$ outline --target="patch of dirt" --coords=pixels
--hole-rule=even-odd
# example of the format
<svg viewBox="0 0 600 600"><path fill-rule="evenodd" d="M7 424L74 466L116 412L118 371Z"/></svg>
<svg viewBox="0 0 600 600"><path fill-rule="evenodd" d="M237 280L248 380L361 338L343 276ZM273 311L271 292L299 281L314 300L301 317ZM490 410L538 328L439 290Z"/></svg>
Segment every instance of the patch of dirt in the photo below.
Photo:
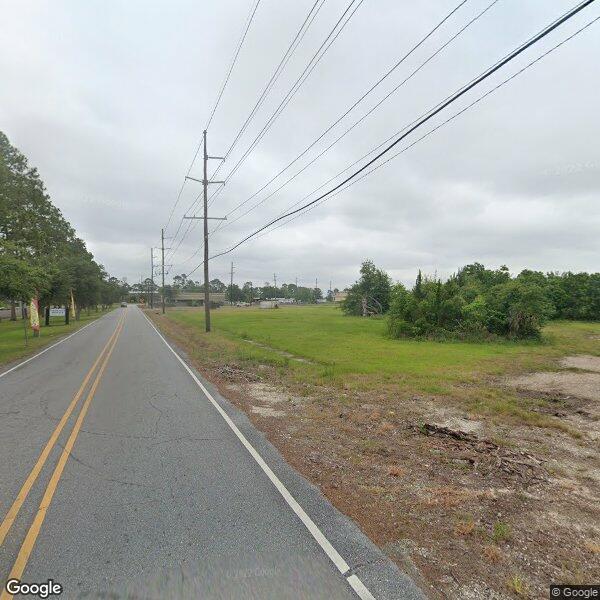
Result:
<svg viewBox="0 0 600 600"><path fill-rule="evenodd" d="M560 366L566 369L575 369L586 372L561 371L553 372L542 372L532 373L511 379L507 383L508 385L527 392L535 392L555 397L556 401L574 398L593 401L592 411L595 415L600 416L599 408L600 398L600 357L588 355L565 356L560 362Z"/></svg>
<svg viewBox="0 0 600 600"><path fill-rule="evenodd" d="M280 405L285 402L294 404L302 400L300 398L292 396L285 390L263 382L258 383L251 383L247 385L243 391L250 396L251 401L262 403L262 405L252 405L251 410L254 413L266 417L282 417L286 415L285 411L281 410L281 406L277 409L271 408L275 405Z"/></svg>
<svg viewBox="0 0 600 600"><path fill-rule="evenodd" d="M259 383L252 383L247 386L247 390L254 400L270 405L283 402L290 402L299 401L300 399L292 396L285 390L263 382Z"/></svg>
<svg viewBox="0 0 600 600"><path fill-rule="evenodd" d="M496 422L490 418L470 415L444 398L401 393L396 388L374 389L369 393L298 382L279 368L263 365L238 367L229 365L234 374L214 357L218 352L192 351L207 338L194 338L189 331L160 316L151 315L157 324L181 346L190 350L195 366L255 423L295 469L317 485L337 508L349 516L433 599L500 600L515 598L546 599L550 583L592 583L592 574L600 572L600 464L594 417L600 386L593 389L593 398L580 397L581 380L575 378L577 394L571 388L543 387L536 378L538 388L522 388L527 399L537 399L543 409L563 414L580 438L559 429L533 427L522 423ZM564 372L557 375L595 376L599 374ZM264 410L285 412L285 418L269 415Z"/></svg>
<svg viewBox="0 0 600 600"><path fill-rule="evenodd" d="M253 413L258 414L264 417L282 417L286 414L284 411L276 410L270 407L256 406L252 406L251 410Z"/></svg>
<svg viewBox="0 0 600 600"><path fill-rule="evenodd" d="M562 359L560 363L562 367L569 368L573 368L600 373L600 357L588 355L578 355L574 356L569 356Z"/></svg>
<svg viewBox="0 0 600 600"><path fill-rule="evenodd" d="M508 382L511 386L528 391L541 392L549 394L557 394L565 396L573 396L595 401L600 401L600 373L578 373L566 371L564 372L543 372L533 373L512 379Z"/></svg>

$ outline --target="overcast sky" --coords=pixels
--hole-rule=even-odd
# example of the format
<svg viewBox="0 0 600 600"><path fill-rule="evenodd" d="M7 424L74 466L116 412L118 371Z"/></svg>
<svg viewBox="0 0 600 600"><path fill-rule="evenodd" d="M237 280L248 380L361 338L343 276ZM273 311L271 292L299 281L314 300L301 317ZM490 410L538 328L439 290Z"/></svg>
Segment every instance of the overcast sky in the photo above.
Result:
<svg viewBox="0 0 600 600"><path fill-rule="evenodd" d="M468 261L519 269L599 271L600 243L600 67L600 21L487 98L368 177L299 218L211 263L211 276L228 282L230 261L235 262L235 282L293 281L342 288L355 280L360 262L368 256L397 279L410 284L418 269L446 276ZM3 1L0 28L0 128L40 171L53 200L107 271L132 283L149 274L150 246L156 246L202 133L254 0L188 1L110 0L30 1ZM436 0L408 3L395 0L365 0L279 118L211 205L211 215L222 216L253 194L311 143L456 5L459 0ZM211 253L224 250L295 203L509 52L575 4L575 0L501 0L325 155L252 212L211 236ZM209 155L226 152L315 0L262 0L209 130ZM469 0L422 46L292 168L231 216L230 221L285 182L398 84L492 1ZM217 176L226 176L259 132L347 6L349 0L326 0L287 67ZM396 147L402 148L600 14L597 1ZM185 221L167 254L171 273L189 273L200 261L201 223L195 224L178 244L189 223ZM166 233L172 236L202 187L193 181L186 186ZM197 161L191 175L201 177L201 161ZM191 277L202 280L201 267Z"/></svg>

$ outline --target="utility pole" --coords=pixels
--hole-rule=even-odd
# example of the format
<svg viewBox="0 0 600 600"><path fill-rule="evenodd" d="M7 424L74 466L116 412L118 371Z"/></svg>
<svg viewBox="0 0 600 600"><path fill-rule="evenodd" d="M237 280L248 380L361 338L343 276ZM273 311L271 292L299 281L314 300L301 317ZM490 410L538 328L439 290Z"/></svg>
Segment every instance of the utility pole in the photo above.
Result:
<svg viewBox="0 0 600 600"><path fill-rule="evenodd" d="M150 308L153 308L154 284L154 247L151 247L151 273L150 294L150 298L149 302L150 304Z"/></svg>
<svg viewBox="0 0 600 600"><path fill-rule="evenodd" d="M171 249L169 248L165 248L164 243L165 239L171 239L169 238L165 238L164 233L164 229L161 229L161 251L162 265L161 263L162 269L162 289L161 294L162 314L165 314L165 260L164 262L165 256L165 249Z"/></svg>
<svg viewBox="0 0 600 600"><path fill-rule="evenodd" d="M274 274L274 280L275 294L277 297L277 277L275 273Z"/></svg>
<svg viewBox="0 0 600 600"><path fill-rule="evenodd" d="M208 181L207 166L209 158L223 161L225 157L219 157L209 156L207 150L207 131L203 130L203 179L199 180L192 177L186 176L186 179L192 180L203 184L203 217L189 216L184 216L184 219L198 219L202 218L204 222L204 259L203 263L204 269L204 294L205 316L205 331L209 333L211 329L210 318L209 276L209 270L208 263L209 259L208 238L208 219L226 220L226 217L220 218L208 217L208 184L225 184L225 181Z"/></svg>
<svg viewBox="0 0 600 600"><path fill-rule="evenodd" d="M229 296L230 294L230 304L233 305L232 292L233 294L233 282L234 264L232 260L231 264L230 279L230 291Z"/></svg>
<svg viewBox="0 0 600 600"><path fill-rule="evenodd" d="M161 306L162 314L165 314L165 273L164 254L165 250L164 245L164 227L161 231L161 273L162 277L161 298Z"/></svg>

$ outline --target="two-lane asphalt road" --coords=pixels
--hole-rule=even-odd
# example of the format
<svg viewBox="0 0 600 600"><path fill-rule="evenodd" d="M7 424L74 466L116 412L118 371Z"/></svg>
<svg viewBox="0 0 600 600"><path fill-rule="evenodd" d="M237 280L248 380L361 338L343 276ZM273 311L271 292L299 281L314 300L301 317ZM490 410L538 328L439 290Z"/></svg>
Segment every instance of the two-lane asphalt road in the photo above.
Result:
<svg viewBox="0 0 600 600"><path fill-rule="evenodd" d="M64 590L60 597L147 598L419 598L418 590L349 521L335 510L312 486L295 473L240 412L229 405L178 356L137 307L115 310L56 347L0 377L0 578L3 586L8 577L29 583L57 582ZM11 597L5 589L1 600Z"/></svg>

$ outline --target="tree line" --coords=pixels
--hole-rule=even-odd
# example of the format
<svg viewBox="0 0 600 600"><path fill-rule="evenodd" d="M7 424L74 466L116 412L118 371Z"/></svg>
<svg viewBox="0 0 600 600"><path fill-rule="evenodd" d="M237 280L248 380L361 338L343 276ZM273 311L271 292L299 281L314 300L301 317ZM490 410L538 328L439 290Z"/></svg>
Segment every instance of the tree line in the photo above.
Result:
<svg viewBox="0 0 600 600"><path fill-rule="evenodd" d="M235 284L226 284L217 278L209 281L209 292L214 293L223 293L228 302L245 302L250 303L255 299L263 299L280 298L293 299L301 303L313 303L324 297L321 289L317 287L312 288L304 286L298 286L294 283L283 283L277 287L267 281L261 286L256 286L250 281L245 282L242 286ZM165 285L165 297L167 301L173 301L180 292L204 292L204 285L198 281L194 281L184 274L174 275L172 285ZM333 295L340 290L329 290L325 296L328 300L333 301Z"/></svg>
<svg viewBox="0 0 600 600"><path fill-rule="evenodd" d="M29 165L27 159L18 149L11 145L6 135L0 131L0 297L11 305L11 319L16 320L16 304L20 301L27 303L37 296L41 315L45 312L47 321L50 306L64 306L69 308L73 296L78 320L81 310L101 305L106 307L122 299L124 292L124 283L108 275L103 266L94 261L93 256L57 207L53 205L37 169Z"/></svg>
<svg viewBox="0 0 600 600"><path fill-rule="evenodd" d="M386 315L388 335L395 338L406 337L478 339L494 336L510 338L539 338L542 326L552 319L565 319L595 321L600 320L600 273L545 273L526 269L513 277L505 265L494 271L479 263L464 266L444 282L436 276L425 276L419 271L414 286L409 289L400 283L393 284L388 274L368 260L361 265L360 278L350 289L341 307L346 314L367 316Z"/></svg>

